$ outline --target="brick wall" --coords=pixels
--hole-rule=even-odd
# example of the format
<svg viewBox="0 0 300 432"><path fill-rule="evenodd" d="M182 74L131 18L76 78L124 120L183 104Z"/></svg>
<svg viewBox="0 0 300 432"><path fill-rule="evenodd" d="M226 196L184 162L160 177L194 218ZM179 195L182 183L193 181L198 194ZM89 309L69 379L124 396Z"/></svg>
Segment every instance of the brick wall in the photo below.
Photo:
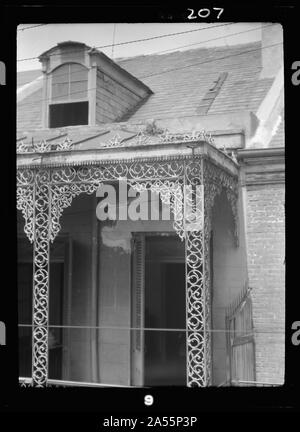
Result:
<svg viewBox="0 0 300 432"><path fill-rule="evenodd" d="M253 316L256 345L256 380L260 382L275 383L284 383L284 342L285 310L285 270L284 266L285 252L284 192L284 184L248 184L246 201L247 205L247 239L248 261L249 283L252 288Z"/></svg>
<svg viewBox="0 0 300 432"><path fill-rule="evenodd" d="M133 109L142 99L134 93L98 70L97 73L97 81L96 104L96 122L97 124L119 120L129 111Z"/></svg>

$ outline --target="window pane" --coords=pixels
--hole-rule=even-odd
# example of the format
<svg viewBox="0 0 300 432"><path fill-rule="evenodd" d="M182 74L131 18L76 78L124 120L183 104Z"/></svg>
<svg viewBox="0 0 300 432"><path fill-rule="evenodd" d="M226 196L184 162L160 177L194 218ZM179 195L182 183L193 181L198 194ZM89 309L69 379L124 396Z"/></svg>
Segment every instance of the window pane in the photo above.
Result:
<svg viewBox="0 0 300 432"><path fill-rule="evenodd" d="M52 72L52 99L58 100L69 99L81 99L86 98L87 83L88 77L88 73L87 69L83 66L79 64L74 63L70 63L59 67ZM72 93L76 93L73 96Z"/></svg>
<svg viewBox="0 0 300 432"><path fill-rule="evenodd" d="M70 78L71 82L74 81L87 81L87 69L83 66L79 64L73 63L70 66Z"/></svg>
<svg viewBox="0 0 300 432"><path fill-rule="evenodd" d="M69 82L70 77L69 76L69 64L65 64L67 65L63 65L55 69L52 73L52 84L65 83Z"/></svg>
<svg viewBox="0 0 300 432"><path fill-rule="evenodd" d="M68 83L64 83L62 84L54 84L52 87L52 100L55 101L64 100L69 98L69 90Z"/></svg>
<svg viewBox="0 0 300 432"><path fill-rule="evenodd" d="M71 82L70 91L70 99L86 99L87 97L87 81L77 81L75 82Z"/></svg>
<svg viewBox="0 0 300 432"><path fill-rule="evenodd" d="M50 105L49 107L50 111L49 113L50 119L50 128L67 126L76 125L84 125L88 124L88 102L78 102L76 103L66 103Z"/></svg>

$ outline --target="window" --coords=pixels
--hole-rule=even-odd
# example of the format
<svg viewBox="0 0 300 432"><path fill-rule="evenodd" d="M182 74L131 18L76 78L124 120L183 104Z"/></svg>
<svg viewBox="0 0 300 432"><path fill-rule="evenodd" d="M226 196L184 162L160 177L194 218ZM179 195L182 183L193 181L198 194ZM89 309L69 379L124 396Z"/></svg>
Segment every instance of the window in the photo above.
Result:
<svg viewBox="0 0 300 432"><path fill-rule="evenodd" d="M49 105L49 127L52 128L57 127L88 124L88 72L85 67L77 63L68 63L57 68L52 72L51 93L51 102Z"/></svg>
<svg viewBox="0 0 300 432"><path fill-rule="evenodd" d="M52 73L52 91L51 98L52 102L66 101L81 100L87 99L87 81L88 83L87 69L83 66L79 64L75 63L69 63L61 66L55 69Z"/></svg>
<svg viewBox="0 0 300 432"><path fill-rule="evenodd" d="M84 125L88 124L88 102L76 102L74 103L66 103L50 105L49 110L50 125L48 126L51 128L76 125Z"/></svg>

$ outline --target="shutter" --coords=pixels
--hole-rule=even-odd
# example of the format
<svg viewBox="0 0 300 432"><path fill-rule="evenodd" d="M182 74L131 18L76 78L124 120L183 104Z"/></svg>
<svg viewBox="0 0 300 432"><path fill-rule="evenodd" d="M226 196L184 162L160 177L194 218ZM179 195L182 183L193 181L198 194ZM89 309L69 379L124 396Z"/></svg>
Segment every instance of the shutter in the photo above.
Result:
<svg viewBox="0 0 300 432"><path fill-rule="evenodd" d="M143 234L135 234L133 241L133 254L132 277L132 336L132 385L143 385L144 365L144 296L145 274L145 238Z"/></svg>
<svg viewBox="0 0 300 432"><path fill-rule="evenodd" d="M255 354L254 349L254 338L252 318L252 307L251 300L248 289L238 300L234 305L228 308L227 325L226 329L229 329L228 340L229 361L230 367L230 380L233 385L249 385L255 381L255 368L254 358Z"/></svg>

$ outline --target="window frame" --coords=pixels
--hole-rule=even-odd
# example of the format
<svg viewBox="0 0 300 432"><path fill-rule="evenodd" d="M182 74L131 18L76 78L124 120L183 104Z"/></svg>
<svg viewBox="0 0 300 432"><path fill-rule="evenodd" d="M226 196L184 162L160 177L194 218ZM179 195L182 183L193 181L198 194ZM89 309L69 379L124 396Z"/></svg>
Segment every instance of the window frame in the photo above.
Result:
<svg viewBox="0 0 300 432"><path fill-rule="evenodd" d="M57 104L62 103L70 103L87 101L89 100L88 93L88 73L89 71L87 67L80 63L76 62L68 62L60 65L51 71L50 75L51 79L50 78L49 97L49 105ZM70 99L70 96L71 92L70 92L72 80L71 82L70 77L72 73L70 69L71 69L71 65L78 65L85 69L87 76L86 81L87 83L86 96L81 98ZM69 67L68 76L68 97L61 99L57 100L53 99L53 84L54 86L53 80L55 72L59 69L63 67L63 66L67 66Z"/></svg>
<svg viewBox="0 0 300 432"><path fill-rule="evenodd" d="M47 110L47 127L53 129L57 127L80 126L84 126L89 125L90 113L90 107L89 86L89 68L81 63L73 61L63 63L52 69L49 75L48 87ZM83 124L79 123L75 125L51 126L51 118L50 107L56 105L62 104L69 105L86 101L88 105L87 110L87 123ZM86 80L84 80L87 84L87 86L84 97L77 97L73 99L70 98L71 93L70 91L72 82L70 78L71 74L71 65L78 65L82 67L86 72ZM53 98L53 80L55 72L56 71L64 66L68 66L68 82L65 84L68 84L68 95L64 98Z"/></svg>

